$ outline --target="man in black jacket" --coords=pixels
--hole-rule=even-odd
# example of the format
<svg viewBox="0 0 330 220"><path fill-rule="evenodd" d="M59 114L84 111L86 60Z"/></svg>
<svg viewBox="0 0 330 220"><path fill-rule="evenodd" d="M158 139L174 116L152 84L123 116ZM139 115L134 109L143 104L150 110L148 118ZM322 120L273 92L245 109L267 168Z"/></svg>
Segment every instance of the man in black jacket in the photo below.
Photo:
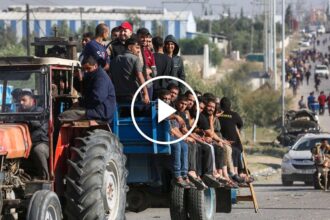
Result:
<svg viewBox="0 0 330 220"><path fill-rule="evenodd" d="M178 55L180 49L178 44L174 36L173 35L169 35L165 38L165 42L164 52L172 59L171 76L173 76L185 81L185 74L183 62L182 58L179 56ZM180 92L181 94L185 93L185 89L186 90L184 85L175 81L172 83L176 83L180 88Z"/></svg>
<svg viewBox="0 0 330 220"><path fill-rule="evenodd" d="M48 121L44 120L32 121L32 120L26 122L28 126L31 137L32 144L32 148L30 152L30 156L28 161L29 165L33 167L33 174L39 179L45 180L49 179L48 163L49 153L49 148L48 141L49 143L48 130ZM35 106L35 101L32 92L28 91L22 91L19 98L20 102L20 107L19 112L41 112L44 110L40 107Z"/></svg>
<svg viewBox="0 0 330 220"><path fill-rule="evenodd" d="M104 69L100 67L95 59L91 56L89 57L85 57L82 63L83 68L85 71L83 78L79 77L82 82L82 98L80 101L80 106L83 108L76 108L70 109L62 113L58 118L62 121L67 121L82 120L86 119L91 120L99 120L110 123L112 122L116 108L116 102L115 89L110 78L104 70Z"/></svg>
<svg viewBox="0 0 330 220"><path fill-rule="evenodd" d="M223 112L219 117L221 128L222 137L231 142L232 150L232 155L234 166L235 172L237 175L240 169L241 171L243 167L241 158L241 154L243 150L243 147L239 137L238 130L236 129L240 129L239 130L243 127L243 122L239 114L238 113L231 110L231 104L230 100L226 97L223 97L220 101L220 105L221 109Z"/></svg>
<svg viewBox="0 0 330 220"><path fill-rule="evenodd" d="M164 46L164 42L162 38L158 36L153 38L152 37L152 42L154 50L154 55L157 71L157 76L169 76L171 73L171 66L172 62L170 57L164 54L163 48ZM168 80L164 79L160 79L162 80L158 80L153 83L154 89L154 97L158 97L159 90L160 91L166 89L168 85Z"/></svg>
<svg viewBox="0 0 330 220"><path fill-rule="evenodd" d="M112 60L119 55L123 55L124 54L126 50L125 45L126 40L130 38L131 38L132 34L133 34L133 30L132 26L129 22L125 21L118 27L119 31L119 37L111 42L107 47L109 48L110 54L110 59Z"/></svg>

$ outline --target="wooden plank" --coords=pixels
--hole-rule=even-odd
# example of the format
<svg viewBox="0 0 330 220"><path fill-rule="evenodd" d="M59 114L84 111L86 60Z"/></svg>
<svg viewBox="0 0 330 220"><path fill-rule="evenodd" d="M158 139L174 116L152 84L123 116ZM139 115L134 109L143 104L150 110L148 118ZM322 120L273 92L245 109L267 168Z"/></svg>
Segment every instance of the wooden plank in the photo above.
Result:
<svg viewBox="0 0 330 220"><path fill-rule="evenodd" d="M254 190L253 184L251 183L249 183L249 189L251 194L250 198L251 196L253 203L255 211L255 213L257 213L259 209L258 203L257 201L256 194ZM246 157L245 155L244 148L243 146L242 157L244 168L244 170L248 177L249 175L250 177L250 171L248 170ZM238 128L236 128L237 133L239 138L241 142L242 143L243 143L239 132ZM246 201L250 201L252 200L248 200Z"/></svg>

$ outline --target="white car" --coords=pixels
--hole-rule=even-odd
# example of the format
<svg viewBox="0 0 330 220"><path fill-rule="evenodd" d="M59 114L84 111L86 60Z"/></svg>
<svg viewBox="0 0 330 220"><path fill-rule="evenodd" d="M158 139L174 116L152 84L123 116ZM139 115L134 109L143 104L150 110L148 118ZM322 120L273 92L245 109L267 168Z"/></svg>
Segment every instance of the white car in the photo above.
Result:
<svg viewBox="0 0 330 220"><path fill-rule="evenodd" d="M305 47L309 47L310 46L310 42L308 41L300 41L299 44L300 46Z"/></svg>
<svg viewBox="0 0 330 220"><path fill-rule="evenodd" d="M329 70L327 66L325 65L316 65L315 68L315 74L318 74L319 77L328 79L329 77Z"/></svg>
<svg viewBox="0 0 330 220"><path fill-rule="evenodd" d="M320 143L322 139L327 139L330 144L330 134L321 133L319 134L305 134L290 148L289 152L285 154L282 160L281 168L282 172L282 184L285 186L289 186L293 185L294 181L303 181L307 185L313 185L313 175L316 170L316 168L312 159L311 148L315 146L315 144Z"/></svg>

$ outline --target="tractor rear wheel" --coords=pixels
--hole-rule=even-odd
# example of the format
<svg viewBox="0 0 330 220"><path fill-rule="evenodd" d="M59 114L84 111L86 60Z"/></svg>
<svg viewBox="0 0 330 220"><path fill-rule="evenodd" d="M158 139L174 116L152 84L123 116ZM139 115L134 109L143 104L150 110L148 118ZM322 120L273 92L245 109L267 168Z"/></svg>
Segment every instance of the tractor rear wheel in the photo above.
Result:
<svg viewBox="0 0 330 220"><path fill-rule="evenodd" d="M43 220L47 219L52 220L61 220L62 218L61 205L57 195L53 192L48 190L42 190L35 192L30 201L27 212L26 220Z"/></svg>
<svg viewBox="0 0 330 220"><path fill-rule="evenodd" d="M70 220L116 219L121 220L125 218L126 193L127 191L126 178L128 173L125 167L126 158L123 152L123 148L115 135L110 132L103 130L94 130L85 137L81 138L76 138L75 146L70 149L71 154L68 163L68 170L66 180L66 190L65 194L66 200L65 210L66 218Z"/></svg>

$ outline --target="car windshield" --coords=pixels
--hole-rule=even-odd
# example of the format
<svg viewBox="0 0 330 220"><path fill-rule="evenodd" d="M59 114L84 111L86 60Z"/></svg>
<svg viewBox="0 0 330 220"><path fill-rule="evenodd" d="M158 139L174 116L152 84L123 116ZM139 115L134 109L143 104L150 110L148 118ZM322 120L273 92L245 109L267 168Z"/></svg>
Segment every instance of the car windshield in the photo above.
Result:
<svg viewBox="0 0 330 220"><path fill-rule="evenodd" d="M317 66L316 69L319 70L326 70L329 69L325 66Z"/></svg>
<svg viewBox="0 0 330 220"><path fill-rule="evenodd" d="M42 112L45 107L45 76L41 72L35 71L0 71L0 110L0 114L4 114L34 112Z"/></svg>
<svg viewBox="0 0 330 220"><path fill-rule="evenodd" d="M310 151L312 147L313 147L317 144L322 142L320 141L324 139L325 138L313 138L309 139L305 138L303 140L299 141L300 142L296 144L292 149L292 150L299 151ZM327 138L328 142L329 144L330 142L330 138Z"/></svg>

